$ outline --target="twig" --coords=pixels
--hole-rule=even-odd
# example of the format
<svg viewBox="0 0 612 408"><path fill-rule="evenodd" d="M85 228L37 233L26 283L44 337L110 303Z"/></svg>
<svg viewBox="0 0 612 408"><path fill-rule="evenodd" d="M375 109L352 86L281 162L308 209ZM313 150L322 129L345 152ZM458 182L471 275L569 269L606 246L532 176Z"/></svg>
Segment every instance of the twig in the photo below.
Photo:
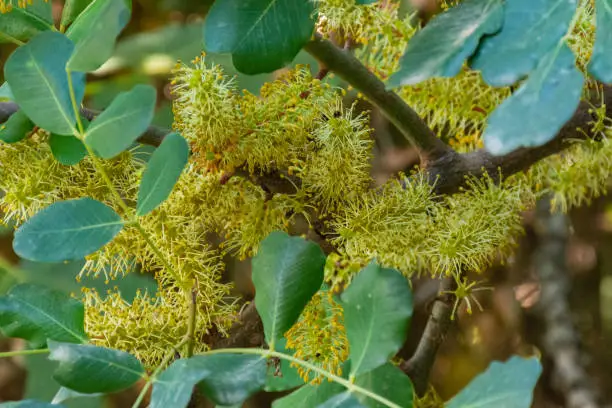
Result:
<svg viewBox="0 0 612 408"><path fill-rule="evenodd" d="M544 342L544 350L554 363L554 375L558 380L560 391L565 397L567 408L595 408L600 406L593 386L593 382L586 371L583 363L584 357L580 349L580 340L579 335L572 321L572 315L567 298L570 290L570 285L566 260L566 251L569 234L568 221L566 216L562 214L550 214L550 201L546 199L537 203L537 217L535 227L540 239L539 249L536 254L535 269L540 279L541 287L540 300L536 308L537 313L542 317L545 323Z"/></svg>
<svg viewBox="0 0 612 408"><path fill-rule="evenodd" d="M440 295L435 301L424 331L420 339L415 352L411 358L400 365L400 368L411 378L416 394L422 396L427 390L430 373L432 368L439 348L443 342L448 331L452 325L451 315L453 308L454 300L454 296L448 293L456 290L456 283L452 276L441 280L439 292Z"/></svg>
<svg viewBox="0 0 612 408"><path fill-rule="evenodd" d="M379 108L384 115L418 148L424 159L429 160L435 160L443 156L454 153L454 150L437 137L413 109L409 106L395 93L386 89L384 83L366 68L349 50L341 49L329 41L318 36L305 46L305 50L311 54L331 71L338 75L364 94L372 104Z"/></svg>

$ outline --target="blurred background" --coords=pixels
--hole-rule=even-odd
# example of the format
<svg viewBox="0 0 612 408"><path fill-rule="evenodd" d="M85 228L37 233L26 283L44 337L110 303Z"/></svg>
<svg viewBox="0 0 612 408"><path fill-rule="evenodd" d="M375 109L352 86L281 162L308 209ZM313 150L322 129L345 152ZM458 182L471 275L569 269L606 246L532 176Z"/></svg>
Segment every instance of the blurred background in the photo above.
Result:
<svg viewBox="0 0 612 408"><path fill-rule="evenodd" d="M467 313L464 302L460 305L455 325L446 338L433 370L432 382L442 399L448 399L486 368L492 360L504 360L513 354L542 353L545 370L536 390L535 407L563 407L566 391L551 361L545 340L546 312L541 308L543 288L549 283L541 279L538 269L544 261L537 255L548 239L537 226L545 217L535 211L524 215L525 233L515 255L504 264L497 265L474 279L483 280L493 289L476 292L483 311L472 302L473 314ZM178 60L188 62L201 53L203 19L214 0L133 0L133 18L120 38L114 56L97 72L89 77L86 92L86 107L103 110L117 94L139 83L153 84L158 90L158 104L154 121L157 126L172 128L172 115L169 82L170 72ZM569 306L567 319L575 322L579 359L587 369L590 387L607 401L612 401L612 349L606 344L612 340L612 203L605 197L596 200L589 206L574 210L562 219L569 224L569 239L564 242L559 255L567 273L563 277L571 289L567 297L560 296ZM81 267L80 263L40 264L19 260L12 251L10 227L0 230L0 294L19 281L34 282L71 293L78 293L83 286L96 287L100 292L117 285L128 301L138 288L155 291L155 284L149 276L137 273L128 274L126 278L107 283L102 279L87 279L77 282L75 278ZM45 355L0 360L0 401L18 400L28 398L50 401L60 387L50 377L56 363L47 361ZM373 175L379 184L397 172L417 164L418 156L375 109L371 114L371 126L375 131L377 143L373 165ZM426 279L414 279L415 309L410 338L402 354L408 357L419 339L438 288L438 282ZM263 83L272 79L275 74L250 76L239 75L232 66L230 56L208 54L207 62L222 65L228 75L236 74L239 87L256 94ZM69 407L130 407L138 390L130 391L102 398L77 398L65 404ZM249 262L228 262L228 279L236 280L236 293L252 297ZM250 407L268 407L275 395L258 395L244 405ZM313 72L318 72L317 63L308 54L300 53L294 63L309 64ZM23 346L18 340L0 339L0 350L18 349ZM0 69L14 48L12 44L0 44ZM417 6L430 10L428 1L405 1L404 7L407 12ZM54 1L54 11L60 17L62 1ZM371 110L366 102L358 101L359 110ZM334 85L345 86L337 78L328 77ZM349 92L346 99L356 99L356 94Z"/></svg>

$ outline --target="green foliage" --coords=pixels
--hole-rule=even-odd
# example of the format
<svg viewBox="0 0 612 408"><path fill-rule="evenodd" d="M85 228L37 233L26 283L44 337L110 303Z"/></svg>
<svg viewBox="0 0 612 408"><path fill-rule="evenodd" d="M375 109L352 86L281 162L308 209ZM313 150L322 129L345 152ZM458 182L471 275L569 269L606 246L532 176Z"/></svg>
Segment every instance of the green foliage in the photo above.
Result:
<svg viewBox="0 0 612 408"><path fill-rule="evenodd" d="M113 158L129 147L147 128L152 121L156 98L156 93L154 87L147 85L137 85L130 91L119 94L113 101L109 107L92 121L85 134L85 143L92 148L101 157L107 159Z"/></svg>
<svg viewBox="0 0 612 408"><path fill-rule="evenodd" d="M60 23L61 27L66 27L70 25L85 9L93 0L66 0L66 1L62 10L62 14Z"/></svg>
<svg viewBox="0 0 612 408"><path fill-rule="evenodd" d="M488 150L494 154L500 155L508 153L520 147L529 147L543 145L556 135L565 123L574 113L580 101L584 79L582 75L575 65L575 57L567 46L561 43L540 61L535 70L516 92L502 103L490 116L483 138ZM538 109L533 108L534 104L542 108ZM521 117L521 121L516 121L517 117Z"/></svg>
<svg viewBox="0 0 612 408"><path fill-rule="evenodd" d="M87 154L86 148L82 141L71 135L63 135L51 134L49 138L49 145L56 160L61 164L70 166L78 164Z"/></svg>
<svg viewBox="0 0 612 408"><path fill-rule="evenodd" d="M412 402L414 397L412 384L409 378L396 366L391 363L386 363L375 369L360 375L355 378L355 384L366 389L371 390L377 394L386 396L391 401L404 408L409 408L413 406ZM372 408L382 408L386 406L362 395L356 395L357 399L367 407Z"/></svg>
<svg viewBox="0 0 612 408"><path fill-rule="evenodd" d="M26 340L34 347L43 347L48 339L65 342L76 343L87 342L87 336L84 330L84 311L83 304L61 292L50 289L44 286L31 284L20 284L15 286L5 295L0 298L0 326L5 336L22 338Z"/></svg>
<svg viewBox="0 0 612 408"><path fill-rule="evenodd" d="M292 366L288 360L282 360L281 359L277 374L276 370L268 370L266 381L264 388L265 391L270 392L277 392L289 390L304 385L304 382L299 373L296 367ZM286 348L287 338L282 338L276 345L276 349L281 353L291 355L291 351Z"/></svg>
<svg viewBox="0 0 612 408"><path fill-rule="evenodd" d="M371 263L353 278L351 285L341 294L341 304L344 310L345 325L350 346L351 378L370 371L382 365L398 352L406 338L409 320L412 315L412 297L410 288L406 279L396 270L382 268L375 263Z"/></svg>
<svg viewBox="0 0 612 408"><path fill-rule="evenodd" d="M347 391L336 395L323 403L318 405L317 408L365 408L365 406L360 403L353 394Z"/></svg>
<svg viewBox="0 0 612 408"><path fill-rule="evenodd" d="M130 17L130 12L124 0L93 0L74 21L66 33L67 37L75 43L75 49L68 63L68 69L84 72L93 71L101 66L113 53L115 41L120 33L128 22Z"/></svg>
<svg viewBox="0 0 612 408"><path fill-rule="evenodd" d="M314 29L314 2L307 0L217 0L208 14L204 30L205 46L208 52L231 53L234 65L238 71L248 74L271 72L290 63L300 50L310 38Z"/></svg>
<svg viewBox="0 0 612 408"><path fill-rule="evenodd" d="M4 2L0 5L0 42L13 41L25 41L33 37L40 32L50 30L53 25L53 20L51 6L51 2L36 1L34 4L27 8L16 8L9 13L3 14L6 10L3 10Z"/></svg>
<svg viewBox="0 0 612 408"><path fill-rule="evenodd" d="M0 407L5 408L60 408L64 407L60 405L46 403L32 400L25 400L17 402L10 402L0 403Z"/></svg>
<svg viewBox="0 0 612 408"><path fill-rule="evenodd" d="M4 82L0 87L0 101L10 101L14 100L14 96L12 94L10 87L7 82Z"/></svg>
<svg viewBox="0 0 612 408"><path fill-rule="evenodd" d="M130 387L144 375L144 369L138 360L130 354L116 350L87 345L79 345L67 343L61 343L49 340L48 344L50 351L49 359L60 363L53 376L56 381L64 386L81 393L103 393L116 392Z"/></svg>
<svg viewBox="0 0 612 408"><path fill-rule="evenodd" d="M612 83L612 60L607 51L612 45L612 2L609 0L596 0L596 20L597 32L591 59L588 66L588 72L600 81L607 83Z"/></svg>
<svg viewBox="0 0 612 408"><path fill-rule="evenodd" d="M503 17L503 3L499 0L465 0L455 7L435 18L413 37L400 61L400 69L389 78L388 87L416 84L432 77L454 77L460 72L465 59L474 53L482 36L494 34L501 29Z"/></svg>
<svg viewBox="0 0 612 408"><path fill-rule="evenodd" d="M0 127L0 140L7 143L15 143L24 139L30 131L34 128L34 124L30 120L27 115L20 110L14 114L4 123Z"/></svg>
<svg viewBox="0 0 612 408"><path fill-rule="evenodd" d="M289 395L274 401L272 407L275 408L307 408L316 407L333 397L343 392L344 388L340 385L334 382L329 382L325 381L320 385L306 385Z"/></svg>
<svg viewBox="0 0 612 408"><path fill-rule="evenodd" d="M68 260L78 260L95 251L114 238L122 230L124 222L116 212L101 202L88 198L58 202L44 209L31 218L17 230L13 243L13 247L16 253L23 258L40 262L56 262Z"/></svg>
<svg viewBox="0 0 612 408"><path fill-rule="evenodd" d="M152 211L167 199L179 178L187 163L189 154L189 147L185 139L175 132L166 136L159 147L153 154L148 162L147 167L143 175L138 195L138 201L136 209L137 215L142 216Z"/></svg>
<svg viewBox="0 0 612 408"><path fill-rule="evenodd" d="M495 406L501 404L518 408L527 408L532 406L532 393L524 391L533 389L542 371L542 366L536 358L525 358L514 356L505 362L493 362L486 371L478 376L445 405L449 408L476 407L474 408Z"/></svg>
<svg viewBox="0 0 612 408"><path fill-rule="evenodd" d="M69 80L66 70L66 65L74 49L73 43L62 34L50 31L41 33L11 54L4 67L5 76L17 103L20 107L36 125L54 133L63 134L77 134L75 113L73 109ZM84 87L84 75L75 73L70 76L75 97L75 105L79 105L83 97Z"/></svg>
<svg viewBox="0 0 612 408"><path fill-rule="evenodd" d="M301 312L311 298L321 286L323 279L323 267L325 263L325 257L318 245L298 237L290 237L286 233L272 232L261 244L259 252L253 259L253 280L256 290L255 304L263 322L266 340L273 350L275 345L297 320Z"/></svg>

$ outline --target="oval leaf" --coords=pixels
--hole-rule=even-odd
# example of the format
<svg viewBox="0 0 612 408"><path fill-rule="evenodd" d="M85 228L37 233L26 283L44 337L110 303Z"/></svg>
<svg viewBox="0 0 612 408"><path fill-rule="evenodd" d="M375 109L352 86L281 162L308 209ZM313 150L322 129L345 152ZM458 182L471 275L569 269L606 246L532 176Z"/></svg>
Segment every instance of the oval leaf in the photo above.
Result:
<svg viewBox="0 0 612 408"><path fill-rule="evenodd" d="M195 385L209 398L218 405L230 405L241 402L254 393L262 389L265 382L266 372L266 362L265 358L258 356L231 354L221 355L202 355L176 361L155 380L151 400L151 408L185 408L189 402Z"/></svg>
<svg viewBox="0 0 612 408"><path fill-rule="evenodd" d="M497 32L501 27L503 16L503 5L501 0L467 0L435 18L429 23L410 40L405 53L400 60L400 69L388 79L388 87L416 84L432 77L453 77L459 73L466 58L473 54L477 47L480 39L483 35Z"/></svg>
<svg viewBox="0 0 612 408"><path fill-rule="evenodd" d="M396 366L390 363L387 363L377 368L359 376L355 380L356 385L382 396L394 403L403 408L411 408L413 405L413 386L408 376ZM361 394L355 394L356 398L369 408L386 408L386 406L375 400Z"/></svg>
<svg viewBox="0 0 612 408"><path fill-rule="evenodd" d="M556 47L569 29L569 24L576 10L577 0L510 0L505 2L504 22L501 29L497 34L483 38L480 46L470 62L472 68L482 71L483 78L490 86L506 86L514 83L531 72L538 64L543 57Z"/></svg>
<svg viewBox="0 0 612 408"><path fill-rule="evenodd" d="M30 342L33 347L43 347L48 339L73 343L82 343L87 341L87 336L84 329L84 307L82 303L62 292L56 291L40 285L28 284L20 284L15 286L4 296L0 297L0 326L5 336L22 338Z"/></svg>
<svg viewBox="0 0 612 408"><path fill-rule="evenodd" d="M492 362L488 369L473 380L453 398L444 405L448 408L462 408L466 407L477 408L485 408L497 406L504 406L516 408L527 408L531 407L534 389L542 370L540 362L535 358L525 358L514 356L505 362Z"/></svg>
<svg viewBox="0 0 612 408"><path fill-rule="evenodd" d="M71 135L66 136L54 134L50 134L49 143L53 155L58 162L64 165L72 166L77 164L87 155L87 151L82 141Z"/></svg>
<svg viewBox="0 0 612 408"><path fill-rule="evenodd" d="M58 361L59 365L53 375L54 379L63 386L78 392L87 394L116 392L128 388L142 378L145 372L140 362L132 355L122 351L89 345L79 345L49 341L50 354L48 359Z"/></svg>
<svg viewBox="0 0 612 408"><path fill-rule="evenodd" d="M207 16L204 29L204 38L207 51L218 53L231 53L235 69L246 74L268 73L283 67L292 60L311 37L314 29L315 2L308 0L216 0Z"/></svg>
<svg viewBox="0 0 612 408"><path fill-rule="evenodd" d="M596 14L596 33L595 42L591 58L588 66L588 70L597 80L607 83L612 83L612 57L609 52L612 47L612 0L595 0Z"/></svg>
<svg viewBox="0 0 612 408"><path fill-rule="evenodd" d="M0 14L0 42L5 42L13 39L21 41L26 41L40 32L52 29L53 25L51 2L37 1L25 8L14 7L10 13Z"/></svg>
<svg viewBox="0 0 612 408"><path fill-rule="evenodd" d="M266 341L272 350L275 343L281 339L286 331L290 329L297 319L308 302L322 285L325 257L320 247L314 243L299 237L290 237L287 233L277 231L272 233L262 241L258 252L252 262L252 278L256 290L255 301L256 308L262 319Z"/></svg>
<svg viewBox="0 0 612 408"><path fill-rule="evenodd" d="M540 146L551 140L572 116L577 108L580 100L584 79L580 71L576 68L573 55L568 46L564 44L543 59L538 67L520 88L495 109L488 119L488 125L483 134L484 143L487 150L496 155L506 154L520 147Z"/></svg>
<svg viewBox="0 0 612 408"><path fill-rule="evenodd" d="M0 126L0 140L1 140L7 143L15 143L22 140L33 130L34 124L30 120L23 112L24 111L20 110L13 114L12 114L6 122Z"/></svg>
<svg viewBox="0 0 612 408"><path fill-rule="evenodd" d="M137 85L131 91L120 93L113 101L108 108L93 120L86 132L85 141L92 148L103 158L108 159L116 156L128 148L147 128L152 121L156 99L156 90L150 85Z"/></svg>
<svg viewBox="0 0 612 408"><path fill-rule="evenodd" d="M60 24L62 27L66 27L70 25L77 17L93 0L66 0L66 1L62 10L62 15Z"/></svg>
<svg viewBox="0 0 612 408"><path fill-rule="evenodd" d="M48 31L39 34L28 43L14 51L7 61L4 70L6 79L10 86L16 101L27 116L38 126L54 133L63 134L79 134L75 128L76 118L72 105L68 84L68 78L66 70L66 64L74 48L73 43L63 35L57 32ZM77 107L81 102L84 91L84 74L72 73L72 79Z"/></svg>
<svg viewBox="0 0 612 408"><path fill-rule="evenodd" d="M41 262L58 262L66 260L79 260L99 249L114 238L122 228L123 222L120 216L113 210L101 202L88 198L83 198L55 203L42 210L31 218L16 231L13 243L14 250L21 258Z"/></svg>
<svg viewBox="0 0 612 408"><path fill-rule="evenodd" d="M349 356L351 363L351 376L356 376L376 368L386 363L401 348L406 336L410 318L412 314L412 294L407 280L396 270L382 268L373 262L360 271L346 290L341 294L341 304L344 310L344 319L349 345Z"/></svg>
<svg viewBox="0 0 612 408"><path fill-rule="evenodd" d="M130 19L130 12L124 0L93 0L78 17L65 34L77 45L74 52L68 63L68 68L75 71L87 72L96 70L109 59L113 52L116 39Z"/></svg>
<svg viewBox="0 0 612 408"><path fill-rule="evenodd" d="M185 139L175 132L166 136L160 146L156 149L148 162L147 167L143 175L138 195L137 212L138 216L146 215L167 199L179 178L188 160L189 154L189 147Z"/></svg>
<svg viewBox="0 0 612 408"><path fill-rule="evenodd" d="M311 384L303 386L289 395L274 401L272 405L273 408L310 408L315 407L342 393L346 389L341 385L325 380L319 385L311 385Z"/></svg>
<svg viewBox="0 0 612 408"><path fill-rule="evenodd" d="M348 391L342 393L335 396L323 403L318 405L317 408L367 408L361 404L354 394Z"/></svg>

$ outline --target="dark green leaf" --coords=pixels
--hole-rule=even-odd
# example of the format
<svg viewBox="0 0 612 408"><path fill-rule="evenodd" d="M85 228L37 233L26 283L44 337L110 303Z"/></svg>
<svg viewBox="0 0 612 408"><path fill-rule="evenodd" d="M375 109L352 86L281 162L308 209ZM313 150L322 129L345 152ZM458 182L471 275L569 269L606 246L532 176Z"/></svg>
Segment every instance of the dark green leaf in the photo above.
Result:
<svg viewBox="0 0 612 408"><path fill-rule="evenodd" d="M372 4L377 2L379 0L356 0L356 4L359 5L367 5Z"/></svg>
<svg viewBox="0 0 612 408"><path fill-rule="evenodd" d="M372 370L386 363L401 347L405 339L412 311L412 294L407 280L397 270L382 268L373 261L360 272L346 290L341 294L341 304L344 310L345 325L349 344L349 356L351 363L351 376L355 376Z"/></svg>
<svg viewBox="0 0 612 408"><path fill-rule="evenodd" d="M62 15L60 24L62 27L66 27L72 23L77 17L93 0L66 0L62 11Z"/></svg>
<svg viewBox="0 0 612 408"><path fill-rule="evenodd" d="M0 101L13 101L14 97L10 88L10 87L7 82L4 82L0 88Z"/></svg>
<svg viewBox="0 0 612 408"><path fill-rule="evenodd" d="M216 0L207 16L204 29L204 38L207 51L219 53L231 53L235 69L246 74L254 74L274 71L290 63L300 50L311 37L314 29L315 2L309 0Z"/></svg>
<svg viewBox="0 0 612 408"><path fill-rule="evenodd" d="M474 408L502 407L523 408L531 407L534 389L542 370L540 362L535 358L525 358L514 356L505 362L492 362L488 369L473 380L453 398L444 405L448 408L463 408L467 407Z"/></svg>
<svg viewBox="0 0 612 408"><path fill-rule="evenodd" d="M61 385L78 392L87 394L116 392L128 388L144 376L145 372L140 362L132 355L122 351L89 345L78 345L51 341L48 341L50 352L49 359L60 363L53 375L54 379Z"/></svg>
<svg viewBox="0 0 612 408"><path fill-rule="evenodd" d="M263 387L266 373L266 360L259 356L232 354L225 355L206 355L177 360L156 379L153 388L150 408L185 408L190 400L194 385L198 384L198 388L208 396L214 403L229 405L242 401L250 395Z"/></svg>
<svg viewBox="0 0 612 408"><path fill-rule="evenodd" d="M74 46L70 40L60 33L48 31L39 34L28 43L14 51L5 64L4 70L6 79L10 86L16 101L27 116L38 126L54 133L63 134L78 134L75 127L76 119L70 95L66 70L66 64L72 53ZM80 105L84 91L84 74L73 73L72 80L76 98L76 106Z"/></svg>
<svg viewBox="0 0 612 408"><path fill-rule="evenodd" d="M316 407L336 395L341 393L346 389L341 385L325 380L319 385L307 385L303 386L297 390L285 397L275 400L272 405L273 408L309 408Z"/></svg>
<svg viewBox="0 0 612 408"><path fill-rule="evenodd" d="M544 58L525 83L492 112L488 120L488 124L483 136L486 149L496 155L508 153L520 147L540 146L552 139L575 112L580 100L584 79L580 71L576 68L573 55L567 45L563 44Z"/></svg>
<svg viewBox="0 0 612 408"><path fill-rule="evenodd" d="M408 376L396 366L390 363L386 363L378 368L358 376L355 380L356 385L382 396L394 403L403 408L411 408L413 405L413 386ZM361 394L355 394L355 397L359 400L366 406L370 408L385 408L385 405L373 399Z"/></svg>
<svg viewBox="0 0 612 408"><path fill-rule="evenodd" d="M66 136L54 134L52 134L49 140L49 144L53 155L58 162L64 165L68 165L69 166L77 164L87 155L87 151L81 140L71 135Z"/></svg>
<svg viewBox="0 0 612 408"><path fill-rule="evenodd" d="M0 326L4 334L9 337L16 337L26 339L35 347L43 347L48 339L73 343L80 343L88 341L84 329L84 307L82 303L62 292L56 291L40 285L28 284L20 284L15 286L4 296L0 297Z"/></svg>
<svg viewBox="0 0 612 408"><path fill-rule="evenodd" d="M577 0L510 0L505 3L504 21L501 29L497 34L483 38L480 46L470 63L472 68L482 71L483 79L492 86L502 86L511 85L531 72L538 64L543 57L556 47L569 29L569 24L576 10Z"/></svg>
<svg viewBox="0 0 612 408"><path fill-rule="evenodd" d="M63 406L61 405L49 404L49 403L32 400L25 400L21 401L11 402L0 403L0 408L63 408Z"/></svg>
<svg viewBox="0 0 612 408"><path fill-rule="evenodd" d="M109 107L93 120L86 132L85 142L95 150L102 158L109 159L119 154L130 146L147 128L152 121L156 100L156 90L150 85L137 85L131 91L120 93L113 101Z"/></svg>
<svg viewBox="0 0 612 408"><path fill-rule="evenodd" d="M23 112L24 111L20 110L10 116L8 120L0 126L0 140L1 140L7 143L15 143L24 139L28 133L32 131L35 125L30 120Z"/></svg>
<svg viewBox="0 0 612 408"><path fill-rule="evenodd" d="M466 58L473 54L477 47L480 39L483 35L497 32L501 26L503 18L503 4L501 0L466 0L435 18L429 23L410 40L405 53L400 60L400 69L388 79L388 87L416 84L432 77L453 77L459 73Z"/></svg>
<svg viewBox="0 0 612 408"><path fill-rule="evenodd" d="M41 262L58 262L66 260L78 260L96 251L114 238L122 228L123 220L115 211L101 202L88 198L84 198L54 203L39 212L31 218L16 231L13 246L16 253L24 259Z"/></svg>
<svg viewBox="0 0 612 408"><path fill-rule="evenodd" d="M272 349L277 341L281 339L286 331L290 329L297 319L308 302L321 286L323 279L323 270L325 262L325 257L319 246L300 237L290 237L287 233L277 231L272 233L262 241L258 252L252 261L252 278L256 290L255 303L258 312L262 318L266 340Z"/></svg>
<svg viewBox="0 0 612 408"><path fill-rule="evenodd" d="M200 356L194 358L201 358L204 363L214 375L207 376L197 385L199 390L213 402L219 405L230 405L239 403L245 400L251 395L261 390L265 386L267 364L266 359L260 356L246 355L218 354L220 355Z"/></svg>
<svg viewBox="0 0 612 408"><path fill-rule="evenodd" d="M354 394L348 391L342 393L335 396L323 403L318 405L317 408L367 408L361 404Z"/></svg>
<svg viewBox="0 0 612 408"><path fill-rule="evenodd" d="M52 5L50 1L37 1L25 8L14 7L10 13L0 14L0 42L5 42L11 39L22 41L26 41L40 32L50 30L53 25L52 11L51 9Z"/></svg>
<svg viewBox="0 0 612 408"><path fill-rule="evenodd" d="M138 195L137 212L138 216L146 215L167 199L179 178L188 160L189 154L189 146L184 138L175 132L166 136L161 144L155 151L149 161L146 169L143 175Z"/></svg>
<svg viewBox="0 0 612 408"><path fill-rule="evenodd" d="M612 56L609 51L612 47L612 0L595 0L596 12L596 33L595 42L591 58L588 66L588 70L597 80L607 83L612 83Z"/></svg>
<svg viewBox="0 0 612 408"><path fill-rule="evenodd" d="M130 19L130 12L124 0L93 0L77 18L65 34L76 44L75 51L68 63L68 68L75 71L89 72L97 69L112 55L116 39Z"/></svg>
<svg viewBox="0 0 612 408"><path fill-rule="evenodd" d="M273 367L268 370L266 384L264 390L268 392L276 392L289 390L305 384L300 376L296 368L291 366L290 361L281 358L279 372ZM276 351L286 354L294 355L286 349L286 338L282 338L276 345Z"/></svg>

